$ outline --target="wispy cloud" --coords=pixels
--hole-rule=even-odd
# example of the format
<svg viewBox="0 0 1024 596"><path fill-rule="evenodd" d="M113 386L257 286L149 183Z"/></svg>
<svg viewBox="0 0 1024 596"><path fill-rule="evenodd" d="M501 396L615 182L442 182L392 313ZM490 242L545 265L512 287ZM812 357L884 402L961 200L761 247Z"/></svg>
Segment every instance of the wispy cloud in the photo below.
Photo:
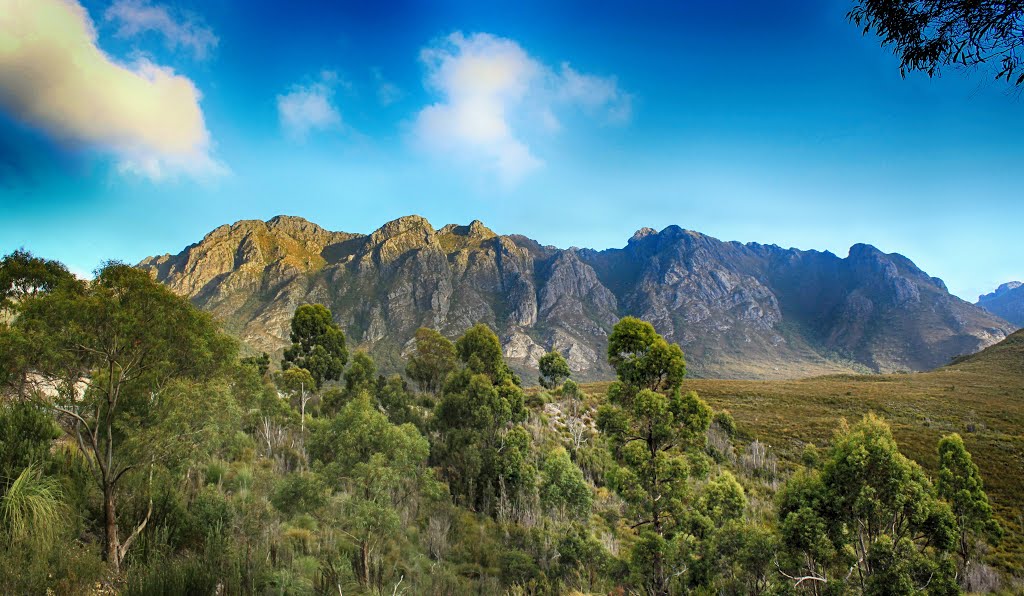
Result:
<svg viewBox="0 0 1024 596"><path fill-rule="evenodd" d="M422 50L420 58L427 70L425 86L442 97L439 101L425 107L417 114L413 129L415 143L427 150L454 156L490 170L505 184L514 184L545 163L526 143L527 132L535 127L555 132L563 127L556 113L569 109L581 109L586 114L609 123L623 124L631 117L631 96L619 88L616 79L580 73L565 63L557 70L543 64L531 56L515 41L483 33L467 35L456 31L437 44Z"/></svg>
<svg viewBox="0 0 1024 596"><path fill-rule="evenodd" d="M632 96L619 89L616 77L602 77L580 73L573 69L568 62L563 62L559 71L553 80L558 99L567 104L582 107L589 115L602 118L609 124L621 124L628 123L632 115Z"/></svg>
<svg viewBox="0 0 1024 596"><path fill-rule="evenodd" d="M378 102L381 106L388 106L400 100L404 94L399 87L386 79L379 68L372 68L371 71L376 87L376 91Z"/></svg>
<svg viewBox="0 0 1024 596"><path fill-rule="evenodd" d="M148 32L155 32L162 35L168 48L174 50L180 47L189 50L199 60L206 58L211 50L216 47L219 41L218 37L194 15L175 12L173 16L165 6L152 4L146 0L116 0L105 12L104 19L118 25L117 36L122 37L132 37Z"/></svg>
<svg viewBox="0 0 1024 596"><path fill-rule="evenodd" d="M70 0L34 0L30 2L6 2L2 19L3 32L0 44L0 109L64 142L96 148L116 154L120 170L158 179L180 174L203 178L226 173L226 168L210 156L211 141L199 103L201 95L192 80L143 58L130 65L119 64L98 49L96 31L84 7Z"/></svg>
<svg viewBox="0 0 1024 596"><path fill-rule="evenodd" d="M324 71L320 76L319 80L308 85L293 85L287 93L277 96L277 106L280 123L286 135L294 140L301 141L305 140L311 132L338 129L342 124L341 115L333 103L334 89L339 83L339 77L331 71Z"/></svg>

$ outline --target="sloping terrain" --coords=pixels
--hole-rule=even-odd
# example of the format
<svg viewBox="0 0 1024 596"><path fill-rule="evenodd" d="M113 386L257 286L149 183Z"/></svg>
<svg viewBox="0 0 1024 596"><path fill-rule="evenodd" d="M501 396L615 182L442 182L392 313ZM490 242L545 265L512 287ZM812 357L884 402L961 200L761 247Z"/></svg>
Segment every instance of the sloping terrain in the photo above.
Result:
<svg viewBox="0 0 1024 596"><path fill-rule="evenodd" d="M453 337L479 321L497 329L511 363L530 381L538 358L549 348L561 350L580 379L610 378L605 356L607 334L622 315L636 315L648 320L671 341L680 343L690 358L692 376L734 378L790 378L839 372L924 370L946 363L954 356L972 353L1005 337L1014 328L1005 321L949 294L941 281L920 271L909 259L864 245L853 246L845 259L829 253L723 241L672 226L660 232L640 229L624 248L601 251L553 248L518 235L499 236L478 221L434 229L424 217L410 216L389 222L370 235L331 232L301 218L280 216L267 221L243 221L220 227L177 255L146 258L140 265L175 291L218 316L254 350L270 352L276 361L287 341L288 321L298 304L319 301L330 308L354 345L371 350L384 370L394 370L417 327L430 325Z"/></svg>
<svg viewBox="0 0 1024 596"><path fill-rule="evenodd" d="M870 411L887 418L902 451L932 473L937 465L937 442L941 436L954 432L960 433L983 475L985 486L1006 536L993 550L991 561L1019 576L1024 575L1024 329L999 343L948 366L924 373L878 375L837 375L789 381L761 381L686 379L683 390L696 390L715 410L730 410L745 438L764 442L785 461L798 462L805 444L826 445L842 416L852 423ZM608 383L596 383L583 386L589 394L603 395Z"/></svg>

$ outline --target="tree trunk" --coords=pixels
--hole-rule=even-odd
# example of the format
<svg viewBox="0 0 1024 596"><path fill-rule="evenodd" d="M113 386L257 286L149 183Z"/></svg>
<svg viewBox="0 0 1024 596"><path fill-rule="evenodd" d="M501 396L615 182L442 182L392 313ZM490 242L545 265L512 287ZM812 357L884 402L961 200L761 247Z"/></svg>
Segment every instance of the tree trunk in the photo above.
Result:
<svg viewBox="0 0 1024 596"><path fill-rule="evenodd" d="M116 514L116 509L114 487L110 485L105 485L103 489L104 499L105 543L104 557L110 566L114 574L119 574L120 570L120 547Z"/></svg>
<svg viewBox="0 0 1024 596"><path fill-rule="evenodd" d="M362 561L364 585L369 589L370 583L369 553L369 546L368 541L364 540L361 544L361 557Z"/></svg>

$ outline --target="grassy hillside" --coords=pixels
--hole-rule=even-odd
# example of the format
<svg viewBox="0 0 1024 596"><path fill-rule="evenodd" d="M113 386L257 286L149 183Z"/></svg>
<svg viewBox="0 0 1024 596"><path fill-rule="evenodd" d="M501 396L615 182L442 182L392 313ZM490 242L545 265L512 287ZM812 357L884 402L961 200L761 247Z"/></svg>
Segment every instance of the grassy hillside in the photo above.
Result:
<svg viewBox="0 0 1024 596"><path fill-rule="evenodd" d="M789 381L751 381L692 379L684 382L684 390L696 390L714 409L731 411L743 436L768 443L783 460L796 461L807 443L826 446L841 416L852 422L871 411L888 419L903 452L932 472L937 464L936 444L943 434L959 432L982 472L991 501L1006 534L991 555L991 562L1019 576L1024 575L1024 329L994 346L942 368L926 373L890 375L837 375ZM608 383L596 383L585 387L591 394L602 395Z"/></svg>

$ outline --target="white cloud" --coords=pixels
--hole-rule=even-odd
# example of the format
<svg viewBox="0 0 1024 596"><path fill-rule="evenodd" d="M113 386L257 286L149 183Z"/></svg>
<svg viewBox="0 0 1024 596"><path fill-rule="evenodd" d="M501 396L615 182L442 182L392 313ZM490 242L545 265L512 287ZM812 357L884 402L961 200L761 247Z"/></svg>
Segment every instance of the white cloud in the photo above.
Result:
<svg viewBox="0 0 1024 596"><path fill-rule="evenodd" d="M0 107L17 118L42 129L60 140L111 152L118 157L120 169L158 179L181 173L199 177L223 174L227 169L210 156L210 139L199 104L201 94L191 80L142 58L129 66L117 63L98 48L96 31L84 7L72 0L0 0Z"/></svg>
<svg viewBox="0 0 1024 596"><path fill-rule="evenodd" d="M188 48L197 59L204 59L211 49L215 48L219 41L216 35L194 16L179 14L176 21L165 7L151 4L146 0L116 0L105 12L104 18L118 25L117 36L122 37L132 37L150 31L159 33L163 36L168 47L173 50L179 47Z"/></svg>
<svg viewBox="0 0 1024 596"><path fill-rule="evenodd" d="M339 128L342 123L341 115L333 104L334 86L339 80L335 72L326 71L322 73L319 81L306 86L295 85L285 94L277 96L277 106L280 123L285 132L290 138L300 141L304 140L310 132Z"/></svg>
<svg viewBox="0 0 1024 596"><path fill-rule="evenodd" d="M414 142L426 150L456 157L489 170L505 183L512 185L544 163L526 143L530 131L536 128L555 133L563 128L555 112L569 108L581 108L585 114L614 123L625 123L630 118L630 96L620 90L615 79L581 74L564 62L558 72L528 55L515 41L483 33L466 35L456 31L436 45L421 50L421 60L427 68L425 86L441 96L441 100L422 109L417 115L413 129Z"/></svg>

